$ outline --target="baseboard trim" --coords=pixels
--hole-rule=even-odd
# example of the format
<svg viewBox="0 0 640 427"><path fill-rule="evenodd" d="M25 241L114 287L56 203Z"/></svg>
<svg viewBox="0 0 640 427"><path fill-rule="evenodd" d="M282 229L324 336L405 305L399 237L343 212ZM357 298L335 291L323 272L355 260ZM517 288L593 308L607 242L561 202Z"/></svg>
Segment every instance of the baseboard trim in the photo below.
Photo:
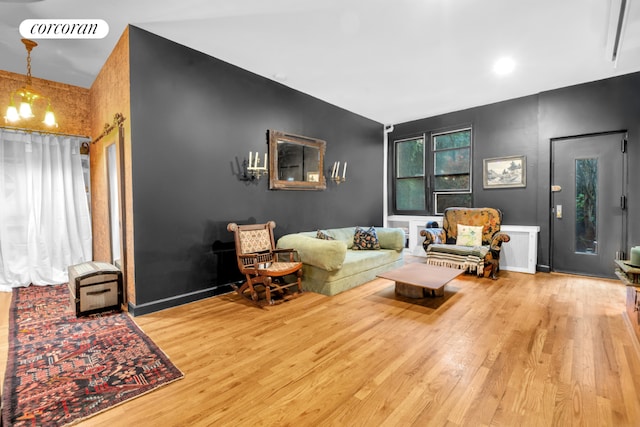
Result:
<svg viewBox="0 0 640 427"><path fill-rule="evenodd" d="M133 317L151 313L185 304L214 296L225 294L233 291L232 284L221 285L208 288L163 299L136 305L129 302L128 305L128 311Z"/></svg>

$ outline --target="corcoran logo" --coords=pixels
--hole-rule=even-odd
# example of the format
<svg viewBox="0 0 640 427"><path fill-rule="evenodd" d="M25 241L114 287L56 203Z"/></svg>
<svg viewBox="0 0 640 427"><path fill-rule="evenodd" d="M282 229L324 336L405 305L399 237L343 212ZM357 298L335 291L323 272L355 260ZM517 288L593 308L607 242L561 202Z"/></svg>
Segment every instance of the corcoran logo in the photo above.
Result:
<svg viewBox="0 0 640 427"><path fill-rule="evenodd" d="M98 19L26 19L20 25L19 30L22 37L30 39L100 39L105 37L109 31L109 26L104 20Z"/></svg>

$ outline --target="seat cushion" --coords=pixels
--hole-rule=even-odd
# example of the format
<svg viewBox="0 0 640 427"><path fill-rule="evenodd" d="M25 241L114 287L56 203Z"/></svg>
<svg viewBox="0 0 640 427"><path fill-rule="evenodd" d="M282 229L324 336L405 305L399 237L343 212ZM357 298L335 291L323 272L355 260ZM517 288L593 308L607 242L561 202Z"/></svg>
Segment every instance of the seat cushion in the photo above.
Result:
<svg viewBox="0 0 640 427"><path fill-rule="evenodd" d="M469 272L474 272L479 276L483 276L485 258L489 252L489 246L477 246L473 247L445 244L431 244L427 251L427 264L452 268L464 269Z"/></svg>
<svg viewBox="0 0 640 427"><path fill-rule="evenodd" d="M273 262L263 269L258 268L258 273L264 276L280 276L290 274L302 268L302 262Z"/></svg>
<svg viewBox="0 0 640 427"><path fill-rule="evenodd" d="M465 255L472 255L482 259L484 259L491 247L487 245L479 246L466 246L447 244L432 244L427 248L427 253L432 252L445 253L464 256Z"/></svg>
<svg viewBox="0 0 640 427"><path fill-rule="evenodd" d="M401 257L397 251L391 250L377 250L373 251L369 250L365 251L359 250L348 250L340 273L343 277L352 275L356 273L374 268L378 266L392 262Z"/></svg>

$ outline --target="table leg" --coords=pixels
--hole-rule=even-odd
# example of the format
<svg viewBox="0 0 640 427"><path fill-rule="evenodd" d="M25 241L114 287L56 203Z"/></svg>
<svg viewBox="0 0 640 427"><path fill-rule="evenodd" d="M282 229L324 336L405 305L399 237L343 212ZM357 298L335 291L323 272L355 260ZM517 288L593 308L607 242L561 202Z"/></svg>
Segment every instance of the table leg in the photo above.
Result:
<svg viewBox="0 0 640 427"><path fill-rule="evenodd" d="M403 283L396 282L395 289L396 294L406 297L411 298L424 298L425 294L425 289L421 287L407 284Z"/></svg>

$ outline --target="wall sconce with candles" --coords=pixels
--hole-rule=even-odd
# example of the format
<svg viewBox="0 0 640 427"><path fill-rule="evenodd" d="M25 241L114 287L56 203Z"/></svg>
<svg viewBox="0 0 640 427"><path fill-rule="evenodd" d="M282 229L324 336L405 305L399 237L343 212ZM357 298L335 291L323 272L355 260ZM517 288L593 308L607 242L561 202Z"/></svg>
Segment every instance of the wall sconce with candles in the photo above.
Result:
<svg viewBox="0 0 640 427"><path fill-rule="evenodd" d="M335 183L339 185L341 183L346 181L346 176L347 162L345 161L343 165L342 171L342 175L340 175L340 161L336 161L338 162L334 162L331 175L331 180L335 182Z"/></svg>
<svg viewBox="0 0 640 427"><path fill-rule="evenodd" d="M27 51L27 72L26 85L14 91L10 95L10 100L9 105L6 111L5 122L15 123L23 119L29 119L34 117L33 110L34 102L41 100L46 102L47 106L44 117L43 123L48 126L53 127L58 127L54 114L51 108L51 102L49 98L44 96L32 87L31 66L31 52L33 48L37 46L37 43L28 39L21 39ZM16 99L18 102L18 108L15 103Z"/></svg>
<svg viewBox="0 0 640 427"><path fill-rule="evenodd" d="M243 160L244 172L244 180L251 180L260 179L264 175L268 174L267 152L264 153L264 162L262 166L260 166L260 157L258 152L255 152L255 156L250 150L249 155L249 160Z"/></svg>

